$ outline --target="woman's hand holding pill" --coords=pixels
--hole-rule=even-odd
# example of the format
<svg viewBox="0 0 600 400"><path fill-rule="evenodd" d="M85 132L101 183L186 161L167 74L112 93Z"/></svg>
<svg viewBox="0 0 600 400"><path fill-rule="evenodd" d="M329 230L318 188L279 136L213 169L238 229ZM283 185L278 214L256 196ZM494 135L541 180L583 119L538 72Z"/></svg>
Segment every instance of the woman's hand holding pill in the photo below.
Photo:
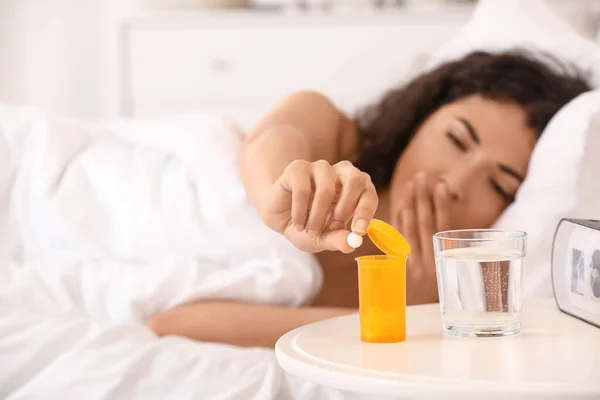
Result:
<svg viewBox="0 0 600 400"><path fill-rule="evenodd" d="M350 231L345 228L351 220L351 231L360 236L365 235L367 227L374 215L378 204L378 197L374 186L369 176L355 167L348 160L332 165L323 160L312 162L297 160L290 164L273 186L260 210L261 217L267 226L283 234L298 248L308 252L315 253L327 250L349 253L353 251L358 239L349 240Z"/></svg>

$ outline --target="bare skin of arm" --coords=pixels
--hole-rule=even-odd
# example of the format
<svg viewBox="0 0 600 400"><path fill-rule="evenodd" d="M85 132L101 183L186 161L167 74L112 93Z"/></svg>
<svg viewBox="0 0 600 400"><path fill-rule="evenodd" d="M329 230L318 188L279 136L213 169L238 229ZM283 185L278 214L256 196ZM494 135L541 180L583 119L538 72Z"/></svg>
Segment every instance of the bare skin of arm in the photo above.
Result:
<svg viewBox="0 0 600 400"><path fill-rule="evenodd" d="M309 323L356 312L354 309L342 308L327 308L305 307L298 308L225 302L190 303L190 304L175 308L166 313L159 314L149 320L148 325L158 336L173 335L178 335L204 342L213 342L224 343L239 346L256 346L273 348L277 340L288 331Z"/></svg>
<svg viewBox="0 0 600 400"><path fill-rule="evenodd" d="M317 92L298 92L283 99L258 123L244 143L241 158L241 171L243 181L249 200L257 210L261 209L265 195L290 163L296 160L314 161L325 160L332 164L350 158L357 148L358 135L351 120L336 108L330 100Z"/></svg>
<svg viewBox="0 0 600 400"><path fill-rule="evenodd" d="M286 97L278 104L260 121L245 141L241 156L241 172L248 198L255 208L260 211L271 189L287 167L296 160L312 161L325 160L331 165L351 158L358 146L358 134L352 121L335 107L326 97L314 92L299 92ZM189 303L153 316L146 324L159 336L170 335L180 335L203 341L227 343L242 346L263 346L272 347L280 336L290 330L305 324L357 311L349 305L357 306L357 296L339 295L335 283L343 281L335 276L341 274L345 276L344 281L357 281L355 264L353 258L358 254L348 254L324 252L319 254L321 263L325 260L332 260L323 266L326 276L321 299L332 299L326 304L319 302L321 307L302 307L298 308L214 301ZM409 304L423 303L432 301L424 290L414 290L407 300ZM435 282L425 282L415 274L415 280L407 273L407 284L419 287L435 285ZM387 203L383 202L382 213L377 217L386 219ZM331 275L327 270L336 270Z"/></svg>
<svg viewBox="0 0 600 400"><path fill-rule="evenodd" d="M352 122L325 97L315 92L299 92L282 99L256 126L244 142L241 157L242 178L249 200L258 211L262 208L264 197L289 164L296 160L314 161L325 160L332 164L350 157L357 147L357 135ZM290 330L308 323L353 312L355 309L328 307L313 307L297 308L226 302L199 302L186 304L156 315L147 321L148 326L159 335L180 335L203 341L212 341L244 346L263 346L272 347L280 336Z"/></svg>

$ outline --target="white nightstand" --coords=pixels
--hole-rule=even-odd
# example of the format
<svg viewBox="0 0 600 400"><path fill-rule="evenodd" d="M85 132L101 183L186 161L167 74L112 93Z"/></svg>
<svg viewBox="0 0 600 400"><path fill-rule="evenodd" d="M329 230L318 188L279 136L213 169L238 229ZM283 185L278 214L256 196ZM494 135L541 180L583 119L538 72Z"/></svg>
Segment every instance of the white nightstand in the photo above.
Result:
<svg viewBox="0 0 600 400"><path fill-rule="evenodd" d="M552 299L526 302L524 306L522 331L517 335L499 338L485 338L469 339L451 337L442 333L439 305L412 306L407 308L407 338L405 342L388 344L361 343L358 315L336 318L310 324L287 333L278 340L276 347L277 359L284 370L303 379L335 388L373 395L389 396L399 400L523 400L553 400L600 399L600 329L560 312Z"/></svg>
<svg viewBox="0 0 600 400"><path fill-rule="evenodd" d="M471 7L451 7L438 10L431 10L410 8L393 12L364 12L359 14L315 15L268 13L245 11L198 13L158 13L127 19L121 32L123 89L121 102L123 116L153 117L177 113L200 112L216 112L230 114L247 128L282 96L299 89L314 89L325 93L346 111L351 112L371 101L391 87L402 82L420 67L425 57L466 22L472 11Z"/></svg>

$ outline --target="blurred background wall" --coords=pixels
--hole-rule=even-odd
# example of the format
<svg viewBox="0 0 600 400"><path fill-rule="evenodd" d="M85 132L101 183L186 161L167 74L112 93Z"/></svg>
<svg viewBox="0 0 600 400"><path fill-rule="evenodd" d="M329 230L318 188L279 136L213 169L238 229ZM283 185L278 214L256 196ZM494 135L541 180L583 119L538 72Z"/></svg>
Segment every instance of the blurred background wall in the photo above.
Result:
<svg viewBox="0 0 600 400"><path fill-rule="evenodd" d="M100 118L118 116L123 113L122 57L120 37L122 22L148 12L167 9L188 12L198 11L204 6L233 5L237 3L250 3L250 0L8 0L1 0L0 5L0 101L38 106L53 112L84 118ZM571 21L577 29L589 36L596 36L600 22L600 0L549 0L560 13ZM466 1L423 0L419 1L403 1L405 7L429 3L434 7L442 7L444 3L470 3ZM254 0L253 6L271 9L279 0ZM348 5L352 2L359 3L363 0L338 0L339 5ZM302 4L318 1L331 5L327 0L305 0Z"/></svg>
<svg viewBox="0 0 600 400"><path fill-rule="evenodd" d="M119 20L140 11L141 3L135 0L1 0L0 5L0 101L33 105L46 108L52 111L87 118L93 118L114 115L118 112L117 93L119 87L117 66L118 46L117 36Z"/></svg>

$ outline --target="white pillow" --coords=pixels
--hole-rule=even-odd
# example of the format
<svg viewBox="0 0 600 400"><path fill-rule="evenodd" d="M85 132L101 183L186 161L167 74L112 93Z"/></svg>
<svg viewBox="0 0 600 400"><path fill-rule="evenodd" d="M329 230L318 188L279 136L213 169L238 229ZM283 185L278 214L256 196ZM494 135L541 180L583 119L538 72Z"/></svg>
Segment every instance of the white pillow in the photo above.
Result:
<svg viewBox="0 0 600 400"><path fill-rule="evenodd" d="M600 114L600 89L582 94L563 107L552 119L544 131L532 155L527 176L518 193L515 202L507 208L494 227L500 229L515 229L527 231L529 237L523 285L525 297L552 297L550 262L552 241L556 227L562 217L581 217L595 219L600 219L600 208L597 200L600 196L600 167L593 162L600 153L600 144L598 138L592 139L590 124L596 114ZM594 136L600 136L600 129L594 129ZM596 207L588 206L595 203Z"/></svg>
<svg viewBox="0 0 600 400"><path fill-rule="evenodd" d="M600 29L600 1L596 0L545 0L546 3L559 15L581 34L590 39L594 40Z"/></svg>
<svg viewBox="0 0 600 400"><path fill-rule="evenodd" d="M582 36L564 20L559 17L543 0L479 0L471 19L455 36L434 52L428 61L426 68L430 69L444 62L461 57L475 50L482 50L497 52L520 48L547 52L576 65L585 71L590 72L594 86L600 87L600 45Z"/></svg>

